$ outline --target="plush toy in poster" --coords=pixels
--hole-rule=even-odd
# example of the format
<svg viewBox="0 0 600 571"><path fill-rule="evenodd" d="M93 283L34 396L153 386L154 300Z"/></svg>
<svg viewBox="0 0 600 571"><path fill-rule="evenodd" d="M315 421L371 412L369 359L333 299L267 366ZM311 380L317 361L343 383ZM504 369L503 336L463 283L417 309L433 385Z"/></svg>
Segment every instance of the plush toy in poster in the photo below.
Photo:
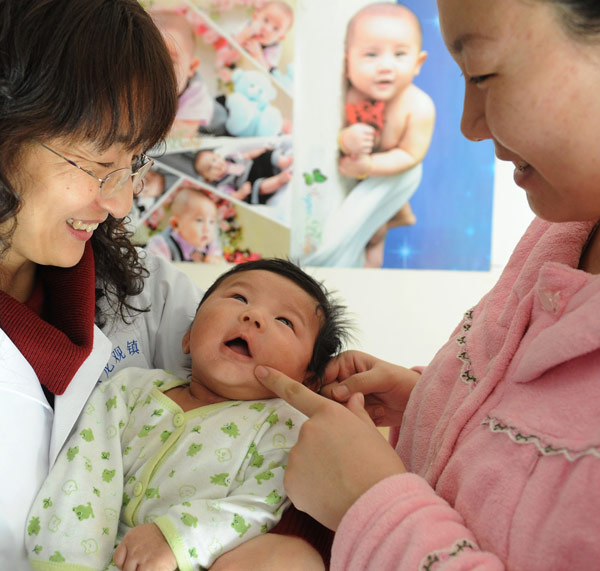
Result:
<svg viewBox="0 0 600 571"><path fill-rule="evenodd" d="M274 69L271 73L272 77L278 81L285 89L291 93L293 91L294 73L294 65L291 61L286 68L286 72L284 73L279 69Z"/></svg>
<svg viewBox="0 0 600 571"><path fill-rule="evenodd" d="M230 135L240 137L267 136L277 135L281 132L283 121L280 110L269 103L276 97L276 91L267 75L257 71L237 68L233 71L232 78L234 91L226 99L226 105L228 112L228 117L225 126Z"/></svg>

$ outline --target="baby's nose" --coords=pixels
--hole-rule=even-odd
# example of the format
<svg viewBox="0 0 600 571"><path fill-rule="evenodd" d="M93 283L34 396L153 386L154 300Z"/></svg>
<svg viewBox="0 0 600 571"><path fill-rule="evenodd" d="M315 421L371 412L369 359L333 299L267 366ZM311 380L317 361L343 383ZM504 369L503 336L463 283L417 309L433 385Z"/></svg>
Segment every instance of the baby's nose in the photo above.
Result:
<svg viewBox="0 0 600 571"><path fill-rule="evenodd" d="M249 310L243 314L242 319L243 322L250 325L255 327L261 331L264 327L264 320L259 312L255 310Z"/></svg>

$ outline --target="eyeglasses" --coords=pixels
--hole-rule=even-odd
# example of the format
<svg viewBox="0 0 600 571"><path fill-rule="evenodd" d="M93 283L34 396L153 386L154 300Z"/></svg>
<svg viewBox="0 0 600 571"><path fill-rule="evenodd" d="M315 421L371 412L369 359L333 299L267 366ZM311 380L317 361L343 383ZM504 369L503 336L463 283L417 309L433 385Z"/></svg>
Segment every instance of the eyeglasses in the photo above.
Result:
<svg viewBox="0 0 600 571"><path fill-rule="evenodd" d="M132 180L132 186L135 193L143 178L154 164L154 160L142 153L137 158L136 162L137 164L130 168L121 168L111 172L105 178L100 178L91 171L82 167L46 145L43 143L37 142L43 147L64 160L71 165L79 169L94 178L100 183L99 190L100 196L106 199L111 197L125 185L130 177Z"/></svg>

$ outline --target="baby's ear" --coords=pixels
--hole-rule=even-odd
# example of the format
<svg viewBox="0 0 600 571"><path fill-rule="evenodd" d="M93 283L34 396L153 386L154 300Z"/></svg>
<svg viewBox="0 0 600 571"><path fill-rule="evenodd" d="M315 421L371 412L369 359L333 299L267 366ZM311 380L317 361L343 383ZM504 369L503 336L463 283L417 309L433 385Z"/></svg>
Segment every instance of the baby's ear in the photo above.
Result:
<svg viewBox="0 0 600 571"><path fill-rule="evenodd" d="M188 329L184 336L183 335L182 344L182 349L184 354L189 354L190 352L190 345L191 329Z"/></svg>
<svg viewBox="0 0 600 571"><path fill-rule="evenodd" d="M302 382L302 384L306 386L313 391L319 393L322 384L320 378L312 371L307 371Z"/></svg>
<svg viewBox="0 0 600 571"><path fill-rule="evenodd" d="M424 51L421 51L417 59L416 70L415 76L419 74L422 66L426 60L428 56L428 52Z"/></svg>

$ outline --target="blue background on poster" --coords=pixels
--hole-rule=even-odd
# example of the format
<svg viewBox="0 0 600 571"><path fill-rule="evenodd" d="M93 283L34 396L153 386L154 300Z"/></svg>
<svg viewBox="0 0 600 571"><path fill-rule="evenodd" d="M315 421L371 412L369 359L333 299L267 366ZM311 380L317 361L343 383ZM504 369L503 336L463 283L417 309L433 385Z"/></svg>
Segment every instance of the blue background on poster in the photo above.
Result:
<svg viewBox="0 0 600 571"><path fill-rule="evenodd" d="M417 225L392 229L387 236L383 267L396 268L488 271L490 267L492 211L494 176L494 145L489 141L474 143L467 141L459 131L464 91L464 81L456 64L448 54L441 37L435 0L407 0L402 3L417 13L423 28L423 45L428 57L415 83L433 98L436 108L436 124L432 143L423 164L423 180L410 202L417 219Z"/></svg>

